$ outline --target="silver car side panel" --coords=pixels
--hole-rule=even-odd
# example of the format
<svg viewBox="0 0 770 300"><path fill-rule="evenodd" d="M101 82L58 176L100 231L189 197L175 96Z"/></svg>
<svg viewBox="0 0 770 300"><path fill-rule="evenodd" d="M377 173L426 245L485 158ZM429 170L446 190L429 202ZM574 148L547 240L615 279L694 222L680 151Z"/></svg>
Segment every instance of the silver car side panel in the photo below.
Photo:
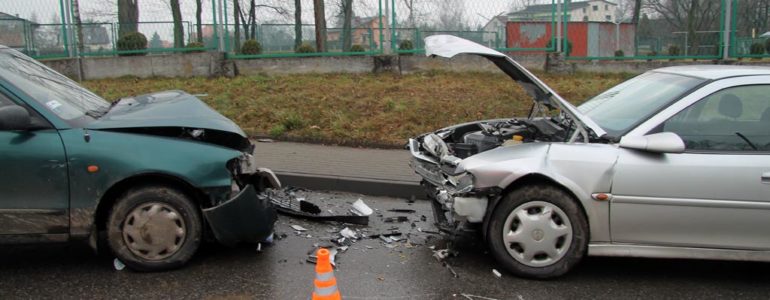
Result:
<svg viewBox="0 0 770 300"><path fill-rule="evenodd" d="M475 188L499 187L504 189L526 175L537 174L550 178L570 191L576 196L585 209L591 232L591 241L610 241L609 222L609 203L593 201L590 194L610 191L613 168L616 161L618 148L614 145L598 144L531 143L499 148L478 154L462 161L461 166L476 177Z"/></svg>
<svg viewBox="0 0 770 300"><path fill-rule="evenodd" d="M744 76L717 80L702 87L696 91L684 97L676 103L671 105L656 115L652 117L626 134L629 136L642 136L647 134L661 124L682 110L688 107L699 100L726 88L743 85L770 84L770 76Z"/></svg>
<svg viewBox="0 0 770 300"><path fill-rule="evenodd" d="M729 249L698 248L686 247L653 246L645 245L623 244L607 244L591 243L588 248L588 255L593 256L639 257L654 258L671 258L694 259L713 259L743 261L770 261L770 251L735 250Z"/></svg>

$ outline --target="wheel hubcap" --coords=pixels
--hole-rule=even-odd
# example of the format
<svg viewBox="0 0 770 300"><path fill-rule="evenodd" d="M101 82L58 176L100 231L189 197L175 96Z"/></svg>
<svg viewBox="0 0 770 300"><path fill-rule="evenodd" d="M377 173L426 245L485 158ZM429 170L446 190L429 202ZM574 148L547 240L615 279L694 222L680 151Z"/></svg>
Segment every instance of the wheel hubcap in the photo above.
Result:
<svg viewBox="0 0 770 300"><path fill-rule="evenodd" d="M571 244L572 236L572 228L569 220L564 212L557 206L549 202L533 201L521 205L515 208L507 218L504 224L502 238L507 251L516 261L531 267L543 267L551 265L559 261L567 252Z"/></svg>
<svg viewBox="0 0 770 300"><path fill-rule="evenodd" d="M170 256L177 252L183 243L186 235L185 224L177 210L167 204L154 202L140 205L133 209L124 222L123 227L123 238L130 251L134 254L146 260L161 260Z"/></svg>

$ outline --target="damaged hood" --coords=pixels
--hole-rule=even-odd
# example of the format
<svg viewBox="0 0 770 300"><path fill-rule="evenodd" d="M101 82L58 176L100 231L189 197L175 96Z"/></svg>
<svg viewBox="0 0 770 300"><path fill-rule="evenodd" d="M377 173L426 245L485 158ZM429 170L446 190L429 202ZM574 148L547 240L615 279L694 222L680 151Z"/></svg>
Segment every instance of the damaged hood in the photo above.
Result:
<svg viewBox="0 0 770 300"><path fill-rule="evenodd" d="M505 54L465 39L449 35L435 35L430 36L425 39L426 56L438 56L447 58L451 58L459 54L472 54L481 56L486 58L492 62L505 73L524 88L525 91L532 97L535 102L542 104L552 109L558 108L571 119L576 121L583 130L589 130L593 132L596 137L601 137L607 133L591 119L579 112L575 106L565 100L533 74Z"/></svg>
<svg viewBox="0 0 770 300"><path fill-rule="evenodd" d="M155 93L120 99L108 112L87 126L90 129L120 129L135 128L174 127L215 130L235 134L245 138L246 136L239 126L232 121L211 108L196 97L182 91L165 91Z"/></svg>

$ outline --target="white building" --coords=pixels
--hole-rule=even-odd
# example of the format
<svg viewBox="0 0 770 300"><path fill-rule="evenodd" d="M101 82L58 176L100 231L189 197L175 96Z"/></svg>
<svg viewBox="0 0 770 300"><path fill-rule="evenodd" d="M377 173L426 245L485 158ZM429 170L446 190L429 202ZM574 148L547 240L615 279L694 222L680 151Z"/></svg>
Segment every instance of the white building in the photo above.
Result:
<svg viewBox="0 0 770 300"><path fill-rule="evenodd" d="M613 2L601 0L588 0L590 1L571 2L567 8L570 22L613 22L615 19L615 15L617 4ZM540 5L531 5L522 10L513 12L507 14L509 21L551 21L555 14L556 8L551 4L544 4Z"/></svg>

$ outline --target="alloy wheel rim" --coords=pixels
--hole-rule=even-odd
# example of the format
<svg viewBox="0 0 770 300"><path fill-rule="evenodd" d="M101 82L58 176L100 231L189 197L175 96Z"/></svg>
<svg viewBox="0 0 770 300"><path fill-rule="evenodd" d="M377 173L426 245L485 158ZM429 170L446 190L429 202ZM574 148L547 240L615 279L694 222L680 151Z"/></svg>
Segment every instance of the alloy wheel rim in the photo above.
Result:
<svg viewBox="0 0 770 300"><path fill-rule="evenodd" d="M507 217L504 224L502 236L503 243L508 253L517 261L527 266L534 267L544 267L549 266L557 262L566 255L571 244L573 232L571 224L564 211L552 203L541 201L531 201L523 204L515 208Z"/></svg>
<svg viewBox="0 0 770 300"><path fill-rule="evenodd" d="M161 260L171 256L179 250L184 242L186 235L186 225L179 212L168 204L156 202L152 202L142 204L133 209L127 216L123 224L122 232L124 241L128 248L133 254L146 260Z"/></svg>

